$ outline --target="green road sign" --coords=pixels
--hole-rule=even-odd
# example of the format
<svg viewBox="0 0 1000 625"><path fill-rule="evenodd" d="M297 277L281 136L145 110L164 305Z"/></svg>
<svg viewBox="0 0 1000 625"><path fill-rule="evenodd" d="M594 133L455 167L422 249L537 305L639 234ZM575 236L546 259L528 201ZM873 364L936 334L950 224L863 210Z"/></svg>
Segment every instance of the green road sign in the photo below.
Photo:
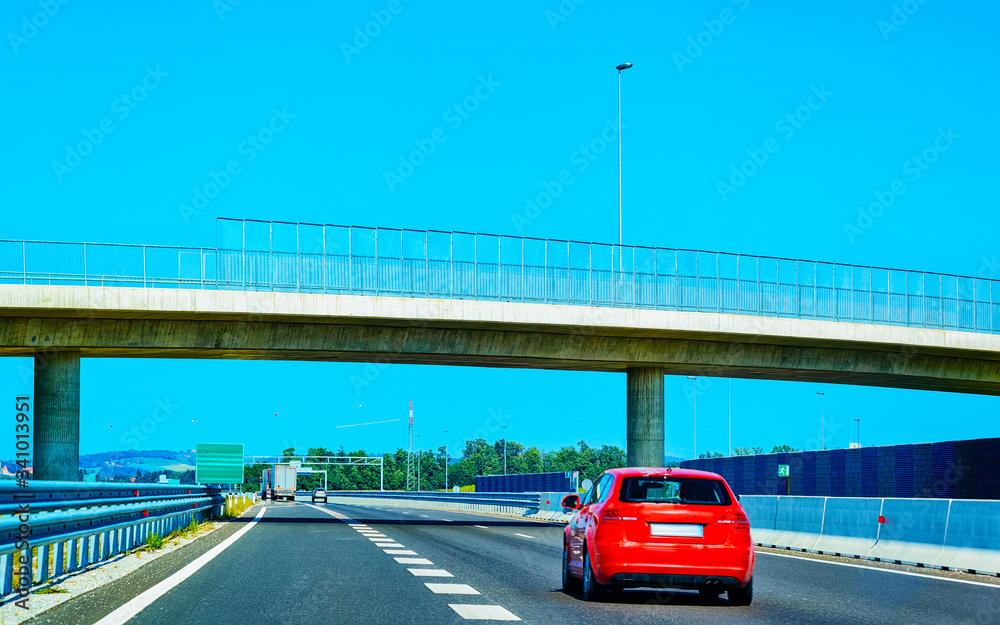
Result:
<svg viewBox="0 0 1000 625"><path fill-rule="evenodd" d="M196 484L242 484L244 479L244 444L204 444L198 443L196 451Z"/></svg>
<svg viewBox="0 0 1000 625"><path fill-rule="evenodd" d="M790 473L789 465L778 465L778 477L789 477Z"/></svg>

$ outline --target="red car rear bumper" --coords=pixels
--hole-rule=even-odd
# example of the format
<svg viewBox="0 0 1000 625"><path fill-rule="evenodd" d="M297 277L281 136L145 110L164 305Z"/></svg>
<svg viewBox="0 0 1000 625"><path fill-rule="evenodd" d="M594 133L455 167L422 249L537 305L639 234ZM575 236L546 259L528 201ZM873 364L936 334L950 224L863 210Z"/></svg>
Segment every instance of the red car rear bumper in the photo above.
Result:
<svg viewBox="0 0 1000 625"><path fill-rule="evenodd" d="M696 588L705 586L711 580L725 587L745 587L749 582L753 572L754 554L752 546L743 547L730 544L716 545L655 545L625 542L609 544L597 544L593 559L596 578L599 583L629 586L659 586L677 588Z"/></svg>

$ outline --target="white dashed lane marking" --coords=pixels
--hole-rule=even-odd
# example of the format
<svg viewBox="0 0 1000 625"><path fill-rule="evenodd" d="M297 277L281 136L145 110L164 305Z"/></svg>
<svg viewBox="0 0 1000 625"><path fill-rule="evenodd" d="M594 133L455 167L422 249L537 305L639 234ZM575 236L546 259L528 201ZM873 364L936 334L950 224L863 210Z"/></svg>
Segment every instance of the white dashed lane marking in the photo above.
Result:
<svg viewBox="0 0 1000 625"><path fill-rule="evenodd" d="M383 550L387 554L393 556L398 563L409 565L434 565L430 559L405 556L417 556L416 552L405 548L380 532L337 513L314 505L313 507L344 521ZM467 620L518 621L522 620L500 605L462 604L448 604L458 615ZM424 583L434 594L469 595L480 595L481 593L467 584L447 583ZM418 577L454 578L453 574L443 569L417 568L407 568L411 574ZM534 540L534 536L518 533L514 535ZM486 526L474 525L481 529L490 529ZM451 519L441 519L445 522L452 523ZM420 517L429 518L427 514Z"/></svg>
<svg viewBox="0 0 1000 625"><path fill-rule="evenodd" d="M393 558L400 564L419 565L433 565L433 562L428 559L424 558L404 557L397 557Z"/></svg>
<svg viewBox="0 0 1000 625"><path fill-rule="evenodd" d="M434 594L450 594L473 595L477 595L482 594L478 591L467 584L437 583L424 583Z"/></svg>
<svg viewBox="0 0 1000 625"><path fill-rule="evenodd" d="M488 620L511 621L521 621L521 619L501 606L495 605L453 604L448 605L463 618L469 620Z"/></svg>
<svg viewBox="0 0 1000 625"><path fill-rule="evenodd" d="M415 576L422 577L454 577L451 573L443 569L421 569L409 568L408 571Z"/></svg>

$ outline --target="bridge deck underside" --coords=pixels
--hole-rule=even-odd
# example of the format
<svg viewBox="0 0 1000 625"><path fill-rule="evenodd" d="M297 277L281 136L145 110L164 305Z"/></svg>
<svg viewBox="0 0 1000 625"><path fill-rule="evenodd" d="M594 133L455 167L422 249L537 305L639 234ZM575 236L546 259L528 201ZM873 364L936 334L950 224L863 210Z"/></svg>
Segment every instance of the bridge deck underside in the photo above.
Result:
<svg viewBox="0 0 1000 625"><path fill-rule="evenodd" d="M150 313L124 318L58 316L51 311L32 311L31 316L0 316L0 356L27 356L46 351L78 351L82 357L292 360L398 363L601 371L621 371L637 367L659 367L669 374L807 381L1000 395L1000 352L925 347L713 333L583 327L515 326L508 323L422 322L418 325L399 320L299 322L256 316L246 321L205 316L198 319L150 318Z"/></svg>

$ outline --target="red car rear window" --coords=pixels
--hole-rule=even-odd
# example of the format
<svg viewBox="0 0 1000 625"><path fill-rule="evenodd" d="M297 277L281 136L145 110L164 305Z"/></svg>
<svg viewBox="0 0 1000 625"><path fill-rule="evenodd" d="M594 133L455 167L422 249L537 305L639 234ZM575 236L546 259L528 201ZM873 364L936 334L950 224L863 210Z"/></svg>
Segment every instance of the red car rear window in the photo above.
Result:
<svg viewBox="0 0 1000 625"><path fill-rule="evenodd" d="M623 502L671 503L705 505L731 505L731 500L725 486L718 480L698 478L650 477L624 477L620 488L619 499Z"/></svg>

